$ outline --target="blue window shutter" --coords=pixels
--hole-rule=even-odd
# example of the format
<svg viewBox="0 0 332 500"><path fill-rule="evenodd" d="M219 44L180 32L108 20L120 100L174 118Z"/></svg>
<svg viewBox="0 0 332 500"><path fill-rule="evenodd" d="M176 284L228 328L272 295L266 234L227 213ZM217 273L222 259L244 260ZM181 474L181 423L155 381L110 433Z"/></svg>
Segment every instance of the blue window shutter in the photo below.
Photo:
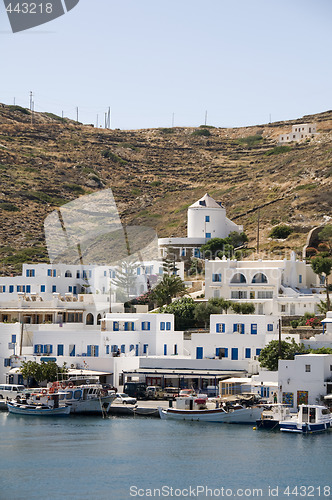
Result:
<svg viewBox="0 0 332 500"><path fill-rule="evenodd" d="M9 287L9 293L13 293L14 291L14 287L15 286L11 285Z"/></svg>
<svg viewBox="0 0 332 500"><path fill-rule="evenodd" d="M233 332L237 332L237 324L233 324Z"/></svg>
<svg viewBox="0 0 332 500"><path fill-rule="evenodd" d="M88 345L87 348L87 356L91 357L91 345Z"/></svg>
<svg viewBox="0 0 332 500"><path fill-rule="evenodd" d="M110 350L110 346L108 345L106 345L106 354L109 354Z"/></svg>
<svg viewBox="0 0 332 500"><path fill-rule="evenodd" d="M260 356L259 355L262 349L256 349L256 356Z"/></svg>
<svg viewBox="0 0 332 500"><path fill-rule="evenodd" d="M99 357L99 347L97 344L95 347L95 356L98 357Z"/></svg>
<svg viewBox="0 0 332 500"><path fill-rule="evenodd" d="M257 324L251 324L251 334L257 334Z"/></svg>
<svg viewBox="0 0 332 500"><path fill-rule="evenodd" d="M128 331L128 322L125 322L125 331Z"/></svg>
<svg viewBox="0 0 332 500"><path fill-rule="evenodd" d="M36 343L34 346L34 354L37 354L38 352L38 346Z"/></svg>
<svg viewBox="0 0 332 500"><path fill-rule="evenodd" d="M125 353L125 345L121 345L121 353Z"/></svg>
<svg viewBox="0 0 332 500"><path fill-rule="evenodd" d="M147 330L150 331L150 322L147 322Z"/></svg>
<svg viewBox="0 0 332 500"><path fill-rule="evenodd" d="M49 353L52 354L53 352L53 345L50 345L49 348Z"/></svg>
<svg viewBox="0 0 332 500"><path fill-rule="evenodd" d="M224 348L225 353L225 357L228 357L228 348Z"/></svg>
<svg viewBox="0 0 332 500"><path fill-rule="evenodd" d="M222 325L222 333L225 333L225 326L227 325L223 324Z"/></svg>
<svg viewBox="0 0 332 500"><path fill-rule="evenodd" d="M231 351L231 359L234 360L238 360L238 348L232 348Z"/></svg>
<svg viewBox="0 0 332 500"><path fill-rule="evenodd" d="M146 354L147 353L148 345L149 344L144 344L143 347L143 354Z"/></svg>
<svg viewBox="0 0 332 500"><path fill-rule="evenodd" d="M41 285L40 289L41 293L45 292L46 287L44 286L46 285Z"/></svg>
<svg viewBox="0 0 332 500"><path fill-rule="evenodd" d="M250 359L251 357L251 350L250 348L246 348L245 351L245 357L246 359Z"/></svg>
<svg viewBox="0 0 332 500"><path fill-rule="evenodd" d="M55 293L56 291L56 285L52 285L52 293Z"/></svg>
<svg viewBox="0 0 332 500"><path fill-rule="evenodd" d="M11 341L12 343L16 343L16 336L14 333L11 337L12 340Z"/></svg>
<svg viewBox="0 0 332 500"><path fill-rule="evenodd" d="M160 324L160 328L161 330L165 330L165 322L161 322Z"/></svg>
<svg viewBox="0 0 332 500"><path fill-rule="evenodd" d="M145 330L145 322L142 322L141 325L141 329L144 330Z"/></svg>
<svg viewBox="0 0 332 500"><path fill-rule="evenodd" d="M31 293L31 285L27 285L26 287L26 291L27 293Z"/></svg>
<svg viewBox="0 0 332 500"><path fill-rule="evenodd" d="M241 334L244 334L245 332L245 325L243 324L241 324Z"/></svg>
<svg viewBox="0 0 332 500"><path fill-rule="evenodd" d="M268 324L268 326L267 330L269 331L273 331L273 324Z"/></svg>
<svg viewBox="0 0 332 500"><path fill-rule="evenodd" d="M139 354L139 344L136 344L135 351L136 356L140 355Z"/></svg>
<svg viewBox="0 0 332 500"><path fill-rule="evenodd" d="M221 348L216 348L216 357L220 356L219 355L219 349Z"/></svg>
<svg viewBox="0 0 332 500"><path fill-rule="evenodd" d="M64 346L62 344L58 344L57 349L57 355L59 356L63 356L64 350Z"/></svg>
<svg viewBox="0 0 332 500"><path fill-rule="evenodd" d="M220 324L217 323L216 326L216 332L219 333L220 331Z"/></svg>
<svg viewBox="0 0 332 500"><path fill-rule="evenodd" d="M164 354L166 357L167 353L167 344L164 344Z"/></svg>
<svg viewBox="0 0 332 500"><path fill-rule="evenodd" d="M113 331L119 331L119 323L117 322L113 322Z"/></svg>
<svg viewBox="0 0 332 500"><path fill-rule="evenodd" d="M171 328L171 323L170 322L166 322L166 330L170 330Z"/></svg>

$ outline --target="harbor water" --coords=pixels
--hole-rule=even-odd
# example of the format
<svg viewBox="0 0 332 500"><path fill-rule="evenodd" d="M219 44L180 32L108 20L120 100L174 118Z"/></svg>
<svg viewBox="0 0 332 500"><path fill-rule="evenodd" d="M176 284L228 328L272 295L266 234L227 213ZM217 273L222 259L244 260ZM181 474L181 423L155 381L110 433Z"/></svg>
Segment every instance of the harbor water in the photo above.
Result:
<svg viewBox="0 0 332 500"><path fill-rule="evenodd" d="M132 498L262 498L330 498L332 494L331 464L332 448L332 432L313 435L291 435L273 431L253 430L253 426L165 421L147 418L110 417L105 419L98 417L81 417L53 418L27 417L0 413L1 437L0 452L1 475L0 498L15 500L105 499L124 500Z"/></svg>

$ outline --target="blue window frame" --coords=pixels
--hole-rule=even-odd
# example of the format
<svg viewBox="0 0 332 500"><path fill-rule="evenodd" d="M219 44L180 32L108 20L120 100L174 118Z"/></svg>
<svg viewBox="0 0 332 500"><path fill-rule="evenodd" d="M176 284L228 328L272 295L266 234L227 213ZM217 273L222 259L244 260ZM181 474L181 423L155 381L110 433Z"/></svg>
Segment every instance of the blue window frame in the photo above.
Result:
<svg viewBox="0 0 332 500"><path fill-rule="evenodd" d="M113 321L113 331L119 331L119 322L115 321Z"/></svg>
<svg viewBox="0 0 332 500"><path fill-rule="evenodd" d="M52 285L52 293L55 293L56 291L56 285Z"/></svg>
<svg viewBox="0 0 332 500"><path fill-rule="evenodd" d="M10 363L10 358L4 358L4 367L8 367L11 366Z"/></svg>
<svg viewBox="0 0 332 500"><path fill-rule="evenodd" d="M134 323L132 322L125 322L125 331L134 331Z"/></svg>
<svg viewBox="0 0 332 500"><path fill-rule="evenodd" d="M145 321L143 322L142 323L142 330L145 330L150 331L150 322L146 321Z"/></svg>
<svg viewBox="0 0 332 500"><path fill-rule="evenodd" d="M35 270L33 269L27 269L26 272L26 277L35 277Z"/></svg>
<svg viewBox="0 0 332 500"><path fill-rule="evenodd" d="M212 282L221 282L221 273L213 273L212 276Z"/></svg>
<svg viewBox="0 0 332 500"><path fill-rule="evenodd" d="M43 354L43 345L41 344L35 344L34 347L34 354Z"/></svg>
<svg viewBox="0 0 332 500"><path fill-rule="evenodd" d="M196 347L196 359L203 359L203 347Z"/></svg>
<svg viewBox="0 0 332 500"><path fill-rule="evenodd" d="M201 254L200 255L200 250L197 248L195 248L194 251L194 257L196 258L200 258Z"/></svg>
<svg viewBox="0 0 332 500"><path fill-rule="evenodd" d="M267 327L267 331L271 332L272 330L273 332L273 324L268 324Z"/></svg>
<svg viewBox="0 0 332 500"><path fill-rule="evenodd" d="M56 270L54 269L55 270L51 269L48 269L47 274L47 276L52 277L56 277Z"/></svg>
<svg viewBox="0 0 332 500"><path fill-rule="evenodd" d="M245 351L245 357L246 359L250 359L251 357L251 348L246 348Z"/></svg>
<svg viewBox="0 0 332 500"><path fill-rule="evenodd" d="M258 348L256 350L256 356L259 356L262 349Z"/></svg>
<svg viewBox="0 0 332 500"><path fill-rule="evenodd" d="M232 348L231 351L231 359L234 360L238 360L238 348Z"/></svg>
<svg viewBox="0 0 332 500"><path fill-rule="evenodd" d="M53 350L53 346L51 344L47 344L45 345L44 346L44 354L52 354Z"/></svg>
<svg viewBox="0 0 332 500"><path fill-rule="evenodd" d="M108 345L106 345L106 354L109 354L110 352L110 346Z"/></svg>
<svg viewBox="0 0 332 500"><path fill-rule="evenodd" d="M139 354L139 344L136 344L135 351L136 356L140 355Z"/></svg>
<svg viewBox="0 0 332 500"><path fill-rule="evenodd" d="M46 291L46 286L44 285L40 285L40 292L43 293Z"/></svg>
<svg viewBox="0 0 332 500"><path fill-rule="evenodd" d="M302 275L299 275L299 283L302 284Z"/></svg>
<svg viewBox="0 0 332 500"><path fill-rule="evenodd" d="M210 216L205 216L205 222L210 222Z"/></svg>
<svg viewBox="0 0 332 500"><path fill-rule="evenodd" d="M165 330L165 322L160 322L160 330Z"/></svg>
<svg viewBox="0 0 332 500"><path fill-rule="evenodd" d="M228 348L224 348L224 353L225 353L224 357L228 357Z"/></svg>
<svg viewBox="0 0 332 500"><path fill-rule="evenodd" d="M148 351L148 344L144 344L143 347L143 354L146 354Z"/></svg>
<svg viewBox="0 0 332 500"><path fill-rule="evenodd" d="M216 326L216 332L219 333L225 333L225 324L223 323L217 323Z"/></svg>
<svg viewBox="0 0 332 500"><path fill-rule="evenodd" d="M257 324L251 324L251 334L257 334Z"/></svg>
<svg viewBox="0 0 332 500"><path fill-rule="evenodd" d="M237 332L241 334L245 334L245 325L243 324L233 324L233 331L234 333Z"/></svg>
<svg viewBox="0 0 332 500"><path fill-rule="evenodd" d="M58 344L57 347L57 356L63 356L64 354L64 345L62 344Z"/></svg>
<svg viewBox="0 0 332 500"><path fill-rule="evenodd" d="M13 293L14 291L14 287L15 286L11 285L9 287L9 293Z"/></svg>
<svg viewBox="0 0 332 500"><path fill-rule="evenodd" d="M167 353L167 344L164 344L164 354L166 357Z"/></svg>
<svg viewBox="0 0 332 500"><path fill-rule="evenodd" d="M77 286L74 286L73 289L73 294L76 295L77 293Z"/></svg>
<svg viewBox="0 0 332 500"><path fill-rule="evenodd" d="M11 338L11 342L14 343L16 343L16 334L12 334Z"/></svg>
<svg viewBox="0 0 332 500"><path fill-rule="evenodd" d="M135 349L135 345L131 344L129 348L129 351L133 351Z"/></svg>
<svg viewBox="0 0 332 500"><path fill-rule="evenodd" d="M31 285L26 285L26 291L27 293L31 293Z"/></svg>
<svg viewBox="0 0 332 500"><path fill-rule="evenodd" d="M166 330L171 330L171 322L166 322Z"/></svg>
<svg viewBox="0 0 332 500"><path fill-rule="evenodd" d="M111 351L112 353L117 352L118 348L118 346L116 345L112 345L111 347Z"/></svg>
<svg viewBox="0 0 332 500"><path fill-rule="evenodd" d="M205 235L206 240L207 239L210 239L211 237L211 233L207 232Z"/></svg>
<svg viewBox="0 0 332 500"><path fill-rule="evenodd" d="M121 353L125 353L125 345L121 345Z"/></svg>

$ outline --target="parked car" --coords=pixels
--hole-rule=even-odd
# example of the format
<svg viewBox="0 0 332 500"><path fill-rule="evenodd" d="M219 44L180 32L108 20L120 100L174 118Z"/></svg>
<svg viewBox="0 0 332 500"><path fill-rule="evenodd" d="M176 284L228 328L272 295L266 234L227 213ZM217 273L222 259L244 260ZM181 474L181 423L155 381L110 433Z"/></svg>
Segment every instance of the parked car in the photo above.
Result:
<svg viewBox="0 0 332 500"><path fill-rule="evenodd" d="M138 399L146 399L146 391L147 385L146 383L138 382L126 382L123 389L125 394L127 394L131 397Z"/></svg>
<svg viewBox="0 0 332 500"><path fill-rule="evenodd" d="M179 396L179 389L174 387L166 387L164 390L164 396L163 394L164 399L168 400L169 399L174 399Z"/></svg>
<svg viewBox="0 0 332 500"><path fill-rule="evenodd" d="M118 393L116 394L116 398L114 401L115 403L130 404L136 404L137 400L138 399L129 396L125 393Z"/></svg>
<svg viewBox="0 0 332 500"><path fill-rule="evenodd" d="M192 389L184 389L180 391L179 395L180 397L184 397L195 396L196 394L194 390Z"/></svg>
<svg viewBox="0 0 332 500"><path fill-rule="evenodd" d="M164 397L164 393L162 388L159 386L148 386L146 390L146 397L149 399L161 399Z"/></svg>

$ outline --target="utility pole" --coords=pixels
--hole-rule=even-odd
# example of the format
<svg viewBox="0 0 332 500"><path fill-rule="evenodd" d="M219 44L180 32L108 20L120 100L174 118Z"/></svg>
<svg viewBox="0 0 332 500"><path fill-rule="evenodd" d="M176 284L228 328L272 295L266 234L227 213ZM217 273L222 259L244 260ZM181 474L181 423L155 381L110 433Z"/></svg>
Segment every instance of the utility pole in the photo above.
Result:
<svg viewBox="0 0 332 500"><path fill-rule="evenodd" d="M105 111L105 127L104 127L106 130L107 126L107 114Z"/></svg>
<svg viewBox="0 0 332 500"><path fill-rule="evenodd" d="M269 122L271 125L271 113L269 116Z"/></svg>
<svg viewBox="0 0 332 500"><path fill-rule="evenodd" d="M111 126L111 109L109 106L108 110L107 121L107 128L109 128L110 130Z"/></svg>
<svg viewBox="0 0 332 500"><path fill-rule="evenodd" d="M99 118L97 113L96 122L96 128L98 128L99 124L98 125L98 120Z"/></svg>
<svg viewBox="0 0 332 500"><path fill-rule="evenodd" d="M14 107L16 103L16 98L14 96Z"/></svg>
<svg viewBox="0 0 332 500"><path fill-rule="evenodd" d="M76 110L76 120L78 123L79 113L79 109L77 105Z"/></svg>
<svg viewBox="0 0 332 500"><path fill-rule="evenodd" d="M207 124L207 111L206 109L205 116L205 127Z"/></svg>
<svg viewBox="0 0 332 500"><path fill-rule="evenodd" d="M31 90L30 93L30 105L31 121L31 126L33 123L33 94Z"/></svg>
<svg viewBox="0 0 332 500"><path fill-rule="evenodd" d="M173 111L172 116L172 129L174 126L174 120L175 114Z"/></svg>
<svg viewBox="0 0 332 500"><path fill-rule="evenodd" d="M259 252L259 247L260 231L260 209L258 209L257 216L257 255Z"/></svg>

